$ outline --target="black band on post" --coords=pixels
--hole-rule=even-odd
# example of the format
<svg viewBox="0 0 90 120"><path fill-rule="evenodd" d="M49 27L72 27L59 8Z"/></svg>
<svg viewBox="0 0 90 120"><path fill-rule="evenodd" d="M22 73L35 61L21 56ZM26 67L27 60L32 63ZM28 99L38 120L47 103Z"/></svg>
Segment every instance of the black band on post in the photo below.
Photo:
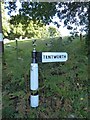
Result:
<svg viewBox="0 0 90 120"><path fill-rule="evenodd" d="M31 90L31 95L38 95L38 90Z"/></svg>
<svg viewBox="0 0 90 120"><path fill-rule="evenodd" d="M35 49L35 47L32 52L32 63L37 63L37 53Z"/></svg>

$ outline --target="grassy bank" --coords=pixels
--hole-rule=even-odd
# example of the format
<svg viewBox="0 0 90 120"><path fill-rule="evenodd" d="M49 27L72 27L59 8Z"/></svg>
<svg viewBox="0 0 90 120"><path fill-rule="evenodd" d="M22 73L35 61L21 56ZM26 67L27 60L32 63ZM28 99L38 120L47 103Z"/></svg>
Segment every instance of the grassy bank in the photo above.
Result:
<svg viewBox="0 0 90 120"><path fill-rule="evenodd" d="M88 61L85 50L85 46L84 42L80 42L79 38L76 38L70 42L68 42L67 38L63 39L62 41L58 38L53 39L41 40L37 40L36 43L37 44L36 49L38 51L63 51L67 52L69 57L67 62L61 63L39 63L39 94L40 98L39 103L39 107L37 108L31 108L29 104L29 100L28 99L30 95L29 85L30 77L30 70L31 56L31 52L33 48L31 40L22 41L18 42L18 50L16 47L16 43L14 42L6 44L5 45L5 53L4 57L5 61L3 65L3 111L2 109L3 114L2 114L4 118L85 118L87 117L88 107L88 97L87 93L88 75L87 69L88 63ZM47 46L46 44L51 42L52 40L52 45Z"/></svg>

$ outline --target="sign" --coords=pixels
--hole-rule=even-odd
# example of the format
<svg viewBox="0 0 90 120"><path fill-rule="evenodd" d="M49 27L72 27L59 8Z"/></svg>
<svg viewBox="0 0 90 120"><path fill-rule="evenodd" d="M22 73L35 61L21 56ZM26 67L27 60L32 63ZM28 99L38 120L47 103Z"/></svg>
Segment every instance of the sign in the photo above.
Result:
<svg viewBox="0 0 90 120"><path fill-rule="evenodd" d="M38 83L38 62L46 63L49 62L64 62L68 60L68 54L65 52L36 52L35 48L34 47L32 54L32 59L31 68L30 75L31 73L30 79L30 83L31 95L30 99L31 103L31 107L38 107L39 103L38 87L39 86Z"/></svg>
<svg viewBox="0 0 90 120"><path fill-rule="evenodd" d="M64 62L68 60L68 54L65 52L42 52L42 63L51 62Z"/></svg>

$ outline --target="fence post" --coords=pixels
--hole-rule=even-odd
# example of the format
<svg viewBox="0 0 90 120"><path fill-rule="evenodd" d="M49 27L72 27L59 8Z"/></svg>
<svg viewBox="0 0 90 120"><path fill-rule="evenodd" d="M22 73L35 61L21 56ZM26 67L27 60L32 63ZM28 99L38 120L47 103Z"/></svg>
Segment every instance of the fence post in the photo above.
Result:
<svg viewBox="0 0 90 120"><path fill-rule="evenodd" d="M31 107L38 107L39 101L38 88L38 68L37 57L37 53L34 47L32 54L32 61L30 71L30 84L31 94L30 99Z"/></svg>
<svg viewBox="0 0 90 120"><path fill-rule="evenodd" d="M16 38L16 57L18 61L18 40Z"/></svg>
<svg viewBox="0 0 90 120"><path fill-rule="evenodd" d="M82 33L80 33L80 40L82 43Z"/></svg>

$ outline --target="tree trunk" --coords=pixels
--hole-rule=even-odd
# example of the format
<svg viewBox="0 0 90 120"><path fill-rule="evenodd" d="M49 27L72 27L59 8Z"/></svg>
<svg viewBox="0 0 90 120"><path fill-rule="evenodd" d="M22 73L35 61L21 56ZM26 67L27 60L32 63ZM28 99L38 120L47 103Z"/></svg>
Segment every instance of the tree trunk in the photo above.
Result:
<svg viewBox="0 0 90 120"><path fill-rule="evenodd" d="M2 17L1 12L2 14L1 9L1 0L0 2L0 52L1 54L4 53L4 45L3 40L2 27Z"/></svg>
<svg viewBox="0 0 90 120"><path fill-rule="evenodd" d="M90 3L89 1L88 13L88 47L89 51L87 52L90 52L90 45L89 47L90 43Z"/></svg>

